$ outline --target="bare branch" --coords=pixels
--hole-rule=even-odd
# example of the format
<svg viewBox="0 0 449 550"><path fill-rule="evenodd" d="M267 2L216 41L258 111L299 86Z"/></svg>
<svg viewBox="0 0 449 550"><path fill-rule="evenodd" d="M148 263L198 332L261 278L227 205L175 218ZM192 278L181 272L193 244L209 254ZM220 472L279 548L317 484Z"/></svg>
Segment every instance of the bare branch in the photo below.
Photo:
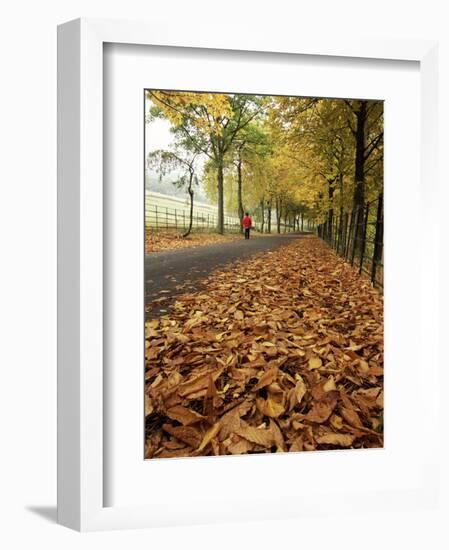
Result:
<svg viewBox="0 0 449 550"><path fill-rule="evenodd" d="M375 149L376 149L382 140L383 138L383 131L370 142L365 149L364 160L366 161L374 150Z"/></svg>

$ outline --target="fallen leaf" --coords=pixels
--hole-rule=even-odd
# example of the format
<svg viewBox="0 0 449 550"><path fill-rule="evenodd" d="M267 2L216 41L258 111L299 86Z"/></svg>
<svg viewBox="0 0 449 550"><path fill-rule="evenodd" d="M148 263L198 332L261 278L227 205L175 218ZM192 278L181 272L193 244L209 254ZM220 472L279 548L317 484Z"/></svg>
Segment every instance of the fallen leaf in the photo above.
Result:
<svg viewBox="0 0 449 550"><path fill-rule="evenodd" d="M322 361L320 357L316 356L313 356L309 358L308 366L309 364L309 369L313 370L314 369L319 369L322 365Z"/></svg>
<svg viewBox="0 0 449 550"><path fill-rule="evenodd" d="M267 399L259 398L256 399L256 405L259 411L264 415L273 418L277 418L285 412L284 400L282 395L276 395L269 392Z"/></svg>
<svg viewBox="0 0 449 550"><path fill-rule="evenodd" d="M193 427L189 426L173 426L170 424L164 424L162 427L166 432L189 445L194 448L197 448L201 442L201 433Z"/></svg>
<svg viewBox="0 0 449 550"><path fill-rule="evenodd" d="M262 428L258 428L245 424L236 431L235 433L241 437L259 445L266 447L270 447L275 444L275 440L274 435L271 430Z"/></svg>
<svg viewBox="0 0 449 550"><path fill-rule="evenodd" d="M154 409L153 404L151 400L147 394L145 394L145 416L146 416L150 415L153 411Z"/></svg>
<svg viewBox="0 0 449 550"><path fill-rule="evenodd" d="M303 398L307 391L307 388L303 379L298 375L298 379L296 383L295 387L290 390L288 396L289 407L288 408L290 412L295 406L300 404Z"/></svg>
<svg viewBox="0 0 449 550"><path fill-rule="evenodd" d="M337 389L335 383L334 377L331 374L323 386L323 390L326 392L332 391Z"/></svg>
<svg viewBox="0 0 449 550"><path fill-rule="evenodd" d="M337 430L341 430L343 427L343 422L341 417L335 414L332 414L331 418L330 416L330 423L333 428Z"/></svg>
<svg viewBox="0 0 449 550"><path fill-rule="evenodd" d="M193 393L203 392L203 389L205 395L209 382L211 376L214 381L218 378L223 370L223 367L211 373L207 372L198 376L192 378L192 379L180 384L178 392L182 396L187 396Z"/></svg>
<svg viewBox="0 0 449 550"><path fill-rule="evenodd" d="M200 422L206 419L205 417L195 411L180 405L172 407L167 410L167 417L171 419L179 422L183 425L186 426Z"/></svg>
<svg viewBox="0 0 449 550"><path fill-rule="evenodd" d="M349 434L335 433L327 433L320 436L316 437L316 442L320 444L327 444L336 445L344 447L349 447L352 445L355 438Z"/></svg>
<svg viewBox="0 0 449 550"><path fill-rule="evenodd" d="M312 410L305 416L306 420L317 423L321 423L325 422L329 418L333 411L337 403L337 398L335 394L336 392L330 392L320 401L314 403Z"/></svg>
<svg viewBox="0 0 449 550"><path fill-rule="evenodd" d="M285 451L312 451L325 445L350 448L356 442L357 448L381 447L383 443L383 303L381 294L362 276L315 236L292 239L288 245L245 258L245 262L234 262L215 270L201 280L201 291L191 282L176 286L176 292L158 294L157 288L152 291L152 280L147 283L145 338L145 458ZM165 314L151 301L163 294Z"/></svg>
<svg viewBox="0 0 449 550"><path fill-rule="evenodd" d="M358 428L363 428L363 424L361 421L359 416L358 416L357 412L352 409L341 407L340 412L342 417L352 426Z"/></svg>
<svg viewBox="0 0 449 550"><path fill-rule="evenodd" d="M197 450L198 451L200 451L204 449L209 443L218 433L221 427L220 422L216 422L206 433Z"/></svg>
<svg viewBox="0 0 449 550"><path fill-rule="evenodd" d="M275 366L270 369L261 376L258 383L254 386L253 391L256 391L265 387L272 383L275 380L278 373L278 368Z"/></svg>

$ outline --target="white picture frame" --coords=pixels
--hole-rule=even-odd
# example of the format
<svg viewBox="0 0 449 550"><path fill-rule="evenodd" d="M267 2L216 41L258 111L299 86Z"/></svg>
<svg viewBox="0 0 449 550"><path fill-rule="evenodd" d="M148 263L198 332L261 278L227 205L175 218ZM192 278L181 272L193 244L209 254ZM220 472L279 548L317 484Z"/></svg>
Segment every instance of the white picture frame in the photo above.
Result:
<svg viewBox="0 0 449 550"><path fill-rule="evenodd" d="M252 34L228 37L206 30L204 35L192 39L182 24L166 29L139 22L80 19L58 27L58 522L77 530L148 527L162 525L257 518L283 517L286 509L280 505L268 511L257 513L257 502L253 502L254 513L247 512L251 499L236 500L225 514L218 502L207 501L183 515L181 510L143 506L105 506L104 439L104 384L103 380L104 306L103 140L103 44L155 45L176 48L199 48L240 52L244 51L286 55L329 56L330 62L335 58L410 61L419 63L421 94L420 116L421 168L423 242L435 244L422 248L419 260L421 278L420 313L423 318L437 317L438 291L435 275L438 269L437 233L437 222L432 215L437 204L436 189L437 114L436 85L438 70L437 46L436 42L417 40L388 40L361 39L349 42L333 37L314 39L309 36L274 38ZM438 480L432 466L436 457L433 449L421 465L428 472L408 488L390 492L369 493L370 506L429 506L436 500ZM437 334L421 322L420 339L428 351L426 376L436 382L438 369ZM291 516L329 513L329 508L322 503L323 488L317 487L316 496L289 508ZM425 406L428 430L436 429L437 406L430 391ZM360 494L348 494L341 497L341 511L355 509L359 505ZM182 461L172 461L170 467L183 469Z"/></svg>

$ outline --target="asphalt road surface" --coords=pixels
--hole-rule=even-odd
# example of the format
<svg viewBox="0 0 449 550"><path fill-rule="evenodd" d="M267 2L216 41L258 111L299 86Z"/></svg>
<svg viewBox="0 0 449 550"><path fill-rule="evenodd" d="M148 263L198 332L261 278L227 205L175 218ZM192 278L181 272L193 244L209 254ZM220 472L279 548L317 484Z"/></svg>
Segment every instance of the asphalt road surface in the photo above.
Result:
<svg viewBox="0 0 449 550"><path fill-rule="evenodd" d="M256 254L275 249L292 241L292 239L300 238L304 235L292 233L253 238L248 240L244 239L194 248L159 252L145 255L145 282L146 318L153 318L166 313L170 304L176 295L200 289L202 280L206 277L215 269L240 259L248 258Z"/></svg>

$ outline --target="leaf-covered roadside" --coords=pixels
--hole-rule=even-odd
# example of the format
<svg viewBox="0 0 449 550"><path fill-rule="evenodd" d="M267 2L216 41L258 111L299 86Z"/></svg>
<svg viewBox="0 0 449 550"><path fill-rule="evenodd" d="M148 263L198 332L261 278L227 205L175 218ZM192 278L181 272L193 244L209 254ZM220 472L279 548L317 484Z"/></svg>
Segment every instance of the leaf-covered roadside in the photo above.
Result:
<svg viewBox="0 0 449 550"><path fill-rule="evenodd" d="M195 248L201 246L205 246L222 242L227 242L243 238L238 234L232 234L222 235L215 233L195 233L191 234L185 239L178 233L146 231L145 240L145 254L167 250L176 250L186 248Z"/></svg>
<svg viewBox="0 0 449 550"><path fill-rule="evenodd" d="M319 450L339 448L383 447L383 299L377 290L316 237L298 239L289 245L215 272L206 281L205 290L179 297L168 316L146 322L146 384L145 397L146 437L145 458Z"/></svg>

